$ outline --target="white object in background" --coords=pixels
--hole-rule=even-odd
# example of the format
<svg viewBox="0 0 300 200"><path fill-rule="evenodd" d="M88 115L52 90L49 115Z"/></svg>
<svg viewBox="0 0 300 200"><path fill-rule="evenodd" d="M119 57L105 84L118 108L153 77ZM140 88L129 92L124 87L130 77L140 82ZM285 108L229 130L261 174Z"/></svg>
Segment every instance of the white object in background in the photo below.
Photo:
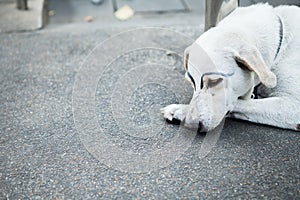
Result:
<svg viewBox="0 0 300 200"><path fill-rule="evenodd" d="M127 5L125 5L123 6L117 10L114 14L116 18L123 21L127 20L133 16L134 14L134 10L130 7Z"/></svg>

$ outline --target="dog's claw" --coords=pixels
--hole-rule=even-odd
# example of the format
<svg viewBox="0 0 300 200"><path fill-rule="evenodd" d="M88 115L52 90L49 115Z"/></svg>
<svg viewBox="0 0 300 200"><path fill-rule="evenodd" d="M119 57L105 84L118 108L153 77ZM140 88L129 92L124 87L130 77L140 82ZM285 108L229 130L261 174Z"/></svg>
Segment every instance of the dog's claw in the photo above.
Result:
<svg viewBox="0 0 300 200"><path fill-rule="evenodd" d="M172 112L167 112L165 108L161 108L160 110L163 115L164 118L169 120L172 121L173 119L173 117L174 113Z"/></svg>

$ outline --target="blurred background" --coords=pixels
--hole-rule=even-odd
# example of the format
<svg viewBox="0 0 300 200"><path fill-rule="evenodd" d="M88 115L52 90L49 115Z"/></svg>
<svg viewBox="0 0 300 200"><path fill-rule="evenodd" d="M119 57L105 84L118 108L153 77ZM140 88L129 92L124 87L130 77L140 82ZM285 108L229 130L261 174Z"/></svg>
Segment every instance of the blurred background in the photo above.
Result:
<svg viewBox="0 0 300 200"><path fill-rule="evenodd" d="M207 12L205 0L170 0L166 1L154 0L69 0L0 0L0 32L15 31L38 29L42 27L52 28L57 26L84 23L90 23L88 28L121 27L154 26L168 26L177 25L198 26L202 30L204 25L205 15ZM247 6L261 2L267 2L275 6L283 4L300 4L299 0L274 0L270 1L264 0L239 0L240 6ZM207 0L208 3L215 2L229 2L229 0L220 1L215 1ZM120 11L119 15L116 16L116 11ZM27 10L22 10L22 8Z"/></svg>
<svg viewBox="0 0 300 200"><path fill-rule="evenodd" d="M166 1L158 0L103 0L98 4L92 4L90 0L49 0L49 10L54 10L55 15L49 18L49 25L55 25L71 23L78 23L82 22L85 16L92 16L94 20L95 26L101 27L114 26L166 26L174 24L191 25L198 25L203 24L205 13L205 0L170 0ZM125 5L129 6L136 12L128 21L120 21L114 17L114 12L123 7ZM273 0L268 2L273 5L286 4L296 4L299 0ZM240 6L246 6L260 2L267 2L266 0L262 1L258 0L240 0Z"/></svg>

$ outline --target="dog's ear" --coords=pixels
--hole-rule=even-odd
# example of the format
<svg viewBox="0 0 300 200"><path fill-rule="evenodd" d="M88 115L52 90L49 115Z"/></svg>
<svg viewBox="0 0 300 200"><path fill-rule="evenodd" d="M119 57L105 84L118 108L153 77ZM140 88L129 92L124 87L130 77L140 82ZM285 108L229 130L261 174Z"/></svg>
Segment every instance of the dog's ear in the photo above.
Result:
<svg viewBox="0 0 300 200"><path fill-rule="evenodd" d="M243 45L245 46L241 47L239 51L234 51L234 55L233 55L235 60L239 66L242 66L250 70L250 71L254 71L258 76L260 80L266 87L270 88L274 88L277 84L277 79L274 73L268 68L263 59L261 54L258 49L254 46L250 45Z"/></svg>

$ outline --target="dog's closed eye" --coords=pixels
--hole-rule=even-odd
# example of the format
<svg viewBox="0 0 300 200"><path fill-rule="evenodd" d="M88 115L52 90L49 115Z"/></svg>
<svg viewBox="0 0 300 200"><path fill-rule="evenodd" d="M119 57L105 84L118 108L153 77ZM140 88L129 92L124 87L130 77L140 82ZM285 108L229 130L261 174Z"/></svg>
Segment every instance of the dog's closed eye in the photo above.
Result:
<svg viewBox="0 0 300 200"><path fill-rule="evenodd" d="M185 75L186 79L191 83L194 89L196 89L196 85L194 80L191 74L187 71Z"/></svg>
<svg viewBox="0 0 300 200"><path fill-rule="evenodd" d="M216 79L208 79L207 83L207 87L210 88L214 87L221 83L223 80L223 78L218 78Z"/></svg>

